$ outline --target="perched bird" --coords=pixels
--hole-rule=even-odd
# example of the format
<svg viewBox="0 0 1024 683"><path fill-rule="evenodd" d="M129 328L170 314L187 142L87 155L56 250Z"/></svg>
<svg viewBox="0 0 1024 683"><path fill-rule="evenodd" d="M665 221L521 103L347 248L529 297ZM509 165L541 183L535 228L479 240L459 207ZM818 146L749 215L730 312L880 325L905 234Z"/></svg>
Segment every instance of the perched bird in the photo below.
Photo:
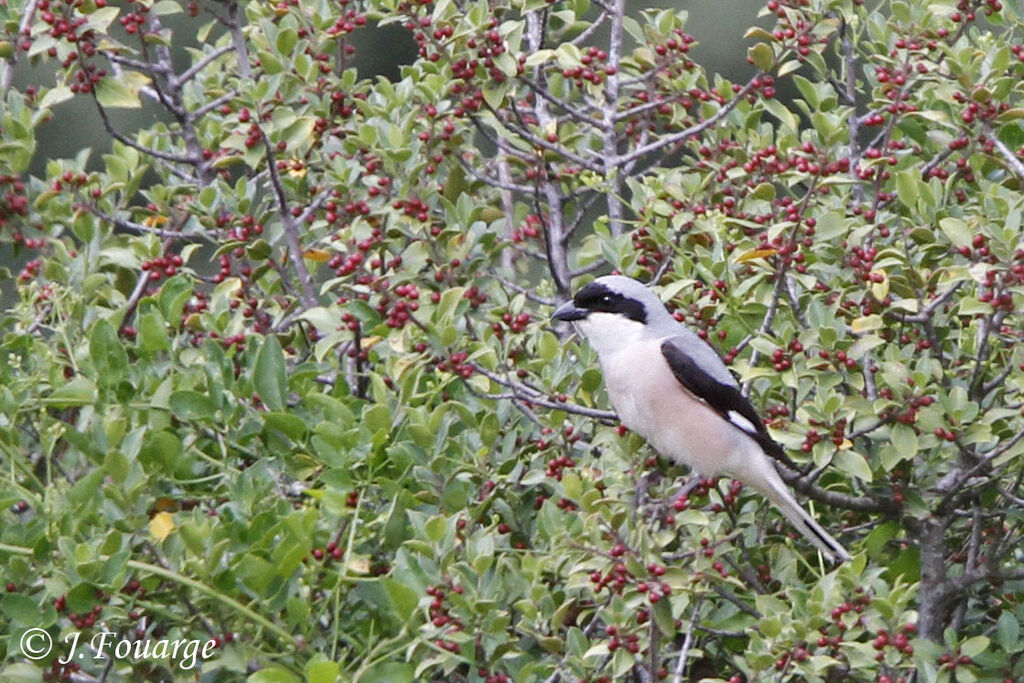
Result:
<svg viewBox="0 0 1024 683"><path fill-rule="evenodd" d="M768 454L785 457L782 447L772 439L751 403L741 394L738 383L714 349L673 317L653 291L631 277L603 276L581 288L572 300L558 307L552 318L575 323L598 355L609 398L623 424L649 442L663 456L687 465L703 476L730 474L764 495L816 547L831 561L850 559L849 553L799 505L773 466Z"/></svg>

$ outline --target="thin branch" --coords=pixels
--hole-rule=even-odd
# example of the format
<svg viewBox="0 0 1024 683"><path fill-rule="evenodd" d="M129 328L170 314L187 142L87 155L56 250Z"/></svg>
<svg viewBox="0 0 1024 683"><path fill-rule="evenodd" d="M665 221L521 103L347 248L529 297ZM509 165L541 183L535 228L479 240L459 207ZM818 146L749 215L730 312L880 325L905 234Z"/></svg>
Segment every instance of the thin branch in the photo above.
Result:
<svg viewBox="0 0 1024 683"><path fill-rule="evenodd" d="M586 41L588 38L596 32L609 16L609 12L608 8L604 7L597 3L594 3L602 7L601 14L583 31L571 40L571 44L579 45Z"/></svg>
<svg viewBox="0 0 1024 683"><path fill-rule="evenodd" d="M896 311L888 311L885 313L903 322L914 323L924 323L929 321L932 313L944 304L962 285L964 281L958 281L933 299L922 309L918 313L910 314L906 314Z"/></svg>
<svg viewBox="0 0 1024 683"><path fill-rule="evenodd" d="M224 46L206 55L191 67L178 76L173 79L173 82L178 85L183 85L196 76L212 62L236 48L232 46Z"/></svg>
<svg viewBox="0 0 1024 683"><path fill-rule="evenodd" d="M682 683L686 668L689 652L694 640L693 636L700 607L702 603L702 598L699 598L692 611L691 617L680 652L674 672L673 683Z"/></svg>
<svg viewBox="0 0 1024 683"><path fill-rule="evenodd" d="M928 180L931 172L932 171L952 155L952 151L947 148L932 159L922 168L921 177L926 181Z"/></svg>
<svg viewBox="0 0 1024 683"><path fill-rule="evenodd" d="M22 36L31 27L35 20L35 15L38 9L39 0L28 0L27 4L21 9L21 19L18 25L16 36ZM13 78L14 70L20 50L15 49L11 57L7 59L3 65L3 72L0 78L0 92L5 100Z"/></svg>
<svg viewBox="0 0 1024 683"><path fill-rule="evenodd" d="M127 58L113 52L103 51L103 56L112 63L132 69L154 73L165 74L169 73L167 66L161 63L154 63Z"/></svg>
<svg viewBox="0 0 1024 683"><path fill-rule="evenodd" d="M122 134L114 128L107 115L105 108L99 102L93 90L93 98L106 131L113 137L120 142L146 155L172 163L195 165L195 161L186 156L164 152L143 146L132 139ZM190 182L195 182L196 179L185 174L179 170L175 170L175 174Z"/></svg>
<svg viewBox="0 0 1024 683"><path fill-rule="evenodd" d="M631 151L616 157L613 165L620 166L667 147L686 140L701 133L716 124L724 118L753 90L755 82L759 83L762 72L758 71L752 79L728 102L719 109L716 113L696 124L676 133L662 137L648 144L636 148Z"/></svg>
<svg viewBox="0 0 1024 683"><path fill-rule="evenodd" d="M607 260L603 258L599 258L592 263L570 270L570 277L573 278L600 270L606 268L609 264ZM657 284L656 278L651 284Z"/></svg>
<svg viewBox="0 0 1024 683"><path fill-rule="evenodd" d="M316 305L317 298L313 285L312 278L305 264L298 226L291 213L284 187L278 172L272 144L265 132L261 130L261 135L266 149L268 168L270 172L271 183L277 202L279 214L282 220L287 247L288 257L299 280L301 288L300 296L306 309Z"/></svg>
<svg viewBox="0 0 1024 683"><path fill-rule="evenodd" d="M333 188L328 188L320 192L307 206L299 216L295 219L297 224L301 225L309 221L315 212L319 210L327 200L333 193Z"/></svg>
<svg viewBox="0 0 1024 683"><path fill-rule="evenodd" d="M655 99L639 105L624 110L618 111L615 115L615 121L620 121L628 119L632 117L652 110L671 102L662 95L658 95Z"/></svg>
<svg viewBox="0 0 1024 683"><path fill-rule="evenodd" d="M1018 432L1012 437L1003 441L966 471L959 467L944 476L936 486L936 490L947 492L937 508L937 514L945 514L958 506L959 502L973 495L969 488L965 490L965 485L973 478L988 473L995 461L1012 448L1024 438L1024 432ZM985 479L978 483L983 486L991 483L992 479Z"/></svg>
<svg viewBox="0 0 1024 683"><path fill-rule="evenodd" d="M138 235L152 235L165 239L172 239L190 243L216 244L216 240L207 234L199 232L185 233L148 226L108 215L89 203L81 205L96 217L114 226L116 229Z"/></svg>
<svg viewBox="0 0 1024 683"><path fill-rule="evenodd" d="M782 478L792 487L799 492L812 499L838 508L862 512L881 513L894 513L898 506L886 500L877 499L867 496L854 496L825 489L817 486L811 481L789 467L776 461Z"/></svg>
<svg viewBox="0 0 1024 683"><path fill-rule="evenodd" d="M510 178L502 179L499 170L499 178L495 179L480 172L464 159L461 154L456 154L455 157L464 170L477 180L490 186L508 192L513 192L525 194L532 194L534 188L530 186L522 185L511 182ZM503 165L507 170L507 159ZM511 215L506 216L511 220Z"/></svg>
<svg viewBox="0 0 1024 683"><path fill-rule="evenodd" d="M469 116L470 120L485 139L503 152L519 159L525 163L532 166L537 165L538 159L528 152L509 145L505 139L498 135L492 133L483 123L478 116L470 114Z"/></svg>
<svg viewBox="0 0 1024 683"><path fill-rule="evenodd" d="M982 397L977 395L981 387L979 385L982 369L989 357L990 351L990 338L993 329L998 330L1007 314L1006 310L999 310L988 316L982 318L977 334L976 351L972 371L968 383L968 388L973 398L977 399Z"/></svg>
<svg viewBox="0 0 1024 683"><path fill-rule="evenodd" d="M563 145L551 142L534 134L524 126L515 123L502 116L484 100L484 105L498 123L527 142L534 147L535 151L539 148L552 152L569 161L582 167L595 172L602 172L602 166L573 152ZM542 121L539 126L543 129L546 123Z"/></svg>
<svg viewBox="0 0 1024 683"><path fill-rule="evenodd" d="M1018 158L1014 152L997 136L990 126L986 123L983 127L986 134L993 143L996 149L1020 180L1024 181L1024 161Z"/></svg>
<svg viewBox="0 0 1024 683"><path fill-rule="evenodd" d="M554 97L544 88L532 80L520 75L519 80L529 87L534 93L549 101L549 102L562 109L572 118L581 123L600 129L605 128L608 124L600 120L594 118L570 104L563 99Z"/></svg>
<svg viewBox="0 0 1024 683"><path fill-rule="evenodd" d="M515 230L515 208L513 184L509 160L506 155L498 155L495 161L498 174L498 181L502 187L499 195L504 218L503 237L511 243ZM511 272L514 264L515 254L509 250L502 249L499 258L499 263L502 271L507 273ZM462 155L455 155L465 167L469 165L462 160ZM475 176L475 168L468 171ZM526 287L522 289L529 291Z"/></svg>
<svg viewBox="0 0 1024 683"><path fill-rule="evenodd" d="M1005 368L992 379L981 386L980 396L984 397L1003 384L1005 380L1014 370L1013 365L1008 363Z"/></svg>
<svg viewBox="0 0 1024 683"><path fill-rule="evenodd" d="M712 588L718 595L736 606L745 613L760 620L763 616L758 610L744 602L734 594L718 584L713 584Z"/></svg>
<svg viewBox="0 0 1024 683"><path fill-rule="evenodd" d="M192 119L198 119L210 112L220 107L238 96L238 91L229 91L191 112Z"/></svg>
<svg viewBox="0 0 1024 683"><path fill-rule="evenodd" d="M600 420L609 423L615 423L618 419L614 412L590 408L576 404L552 401L539 392L522 383L509 379L491 371L475 363L470 363L476 372L507 388L511 389L513 393L483 395L487 398L494 400L523 400L532 404L555 410L559 410Z"/></svg>
<svg viewBox="0 0 1024 683"><path fill-rule="evenodd" d="M539 304L552 307L556 306L558 302L552 298L539 295L534 292L529 288L525 287L507 279L497 276L497 279L501 282L503 286L527 297L527 299Z"/></svg>

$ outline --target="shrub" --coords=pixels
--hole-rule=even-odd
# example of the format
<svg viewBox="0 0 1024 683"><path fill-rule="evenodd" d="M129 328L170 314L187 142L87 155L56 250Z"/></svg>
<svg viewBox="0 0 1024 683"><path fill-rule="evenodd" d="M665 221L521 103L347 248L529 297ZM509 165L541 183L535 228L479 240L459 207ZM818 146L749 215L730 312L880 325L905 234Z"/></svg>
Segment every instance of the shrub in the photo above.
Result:
<svg viewBox="0 0 1024 683"><path fill-rule="evenodd" d="M141 681L191 676L181 656L60 659L66 636L215 640L201 680L526 681L624 680L1003 681L1024 677L1020 638L1024 357L1023 346L1024 22L1017 7L994 0L769 1L748 37L749 78L736 84L703 68L683 11L629 8L624 0L214 3L13 0L5 5L1 236L23 266L7 278L17 295L4 314L0 429L5 680L70 679L76 672ZM706 480L678 496L683 471L659 460L638 438L615 428L592 351L547 321L552 306L593 274L617 270L654 283L679 318L719 348L793 460L779 467L856 556L839 568L827 568L775 513L737 482ZM38 130L69 98L95 105L113 145L109 154L50 160L32 172ZM361 78L351 65L352 35L395 23L412 35L419 55L396 80ZM18 643L29 628L44 628L58 647L32 662ZM13 87L13 72L27 63L55 70L55 84ZM129 126L111 110L157 105L156 121Z"/></svg>

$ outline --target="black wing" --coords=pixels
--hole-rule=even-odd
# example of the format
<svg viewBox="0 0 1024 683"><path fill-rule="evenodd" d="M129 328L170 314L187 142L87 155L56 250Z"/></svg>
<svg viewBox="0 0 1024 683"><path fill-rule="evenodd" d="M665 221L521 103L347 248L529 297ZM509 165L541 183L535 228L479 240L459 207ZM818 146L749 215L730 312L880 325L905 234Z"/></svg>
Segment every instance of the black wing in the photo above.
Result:
<svg viewBox="0 0 1024 683"><path fill-rule="evenodd" d="M702 370L685 352L668 340L661 344L661 351L675 377L684 387L698 398L704 401L724 419L750 436L771 456L789 462L788 458L780 444L772 439L757 412L746 398L742 395L737 387L722 383Z"/></svg>

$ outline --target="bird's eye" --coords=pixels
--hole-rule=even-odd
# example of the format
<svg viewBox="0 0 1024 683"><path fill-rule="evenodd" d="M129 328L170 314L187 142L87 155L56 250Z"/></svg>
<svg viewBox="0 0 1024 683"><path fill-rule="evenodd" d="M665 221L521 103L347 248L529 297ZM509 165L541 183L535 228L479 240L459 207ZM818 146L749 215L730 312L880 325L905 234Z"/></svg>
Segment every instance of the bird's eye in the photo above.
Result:
<svg viewBox="0 0 1024 683"><path fill-rule="evenodd" d="M602 295L600 299L600 303L605 304L611 304L613 300L612 296L607 294L603 295Z"/></svg>

